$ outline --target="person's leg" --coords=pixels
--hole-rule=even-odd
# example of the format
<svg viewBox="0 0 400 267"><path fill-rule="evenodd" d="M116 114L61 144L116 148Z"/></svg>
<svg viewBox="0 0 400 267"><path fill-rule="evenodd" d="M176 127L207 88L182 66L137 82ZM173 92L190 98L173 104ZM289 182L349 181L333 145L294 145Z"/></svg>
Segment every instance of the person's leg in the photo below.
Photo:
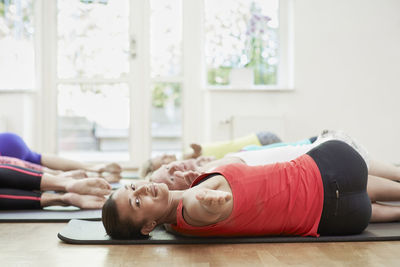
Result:
<svg viewBox="0 0 400 267"><path fill-rule="evenodd" d="M395 166L391 164L386 163L373 159L371 159L369 163L369 174L371 175L380 177L396 181L400 181L400 168Z"/></svg>
<svg viewBox="0 0 400 267"><path fill-rule="evenodd" d="M303 144L305 145L291 146L287 146L275 147L270 149L250 151L244 151L236 153L229 154L224 157L226 158L231 157L235 157L239 158L248 165L251 166L270 164L278 162L286 162L294 159L306 153L315 146L312 144Z"/></svg>
<svg viewBox="0 0 400 267"><path fill-rule="evenodd" d="M0 155L5 156L14 157L19 159L28 161L36 164L40 164L40 154L30 150L29 148L21 137L13 133L0 133Z"/></svg>
<svg viewBox="0 0 400 267"><path fill-rule="evenodd" d="M372 213L371 217L370 222L376 223L377 222L387 222L400 221L400 206L386 205L388 204L380 203L373 203L372 206Z"/></svg>
<svg viewBox="0 0 400 267"><path fill-rule="evenodd" d="M51 193L43 193L40 202L42 207L57 205L65 206L69 205L78 207L82 209L100 209L106 201L106 198L102 196L86 195L82 195L74 193L53 194Z"/></svg>
<svg viewBox="0 0 400 267"><path fill-rule="evenodd" d="M222 158L224 156L229 153L240 151L245 146L254 144L255 145L261 145L261 144L256 134L251 134L249 135L227 141L221 142L215 142L206 144L202 144L202 155L205 156L212 156L216 157L216 159Z"/></svg>
<svg viewBox="0 0 400 267"><path fill-rule="evenodd" d="M52 190L77 193L80 194L99 195L103 196L109 194L111 190L111 186L103 179L97 178L91 178L78 180L67 177L57 176L28 169L16 166L3 164L4 165L0 165L0 188L10 188L33 191L34 190L41 191Z"/></svg>
<svg viewBox="0 0 400 267"><path fill-rule="evenodd" d="M47 154L41 154L41 164L46 167L55 170L69 171L74 170L84 170L90 172L94 172L101 173L106 172L115 174L119 174L123 170L119 164L115 163L99 164L95 165L85 164L77 161L64 158L55 155ZM119 177L120 179L120 174Z"/></svg>
<svg viewBox="0 0 400 267"><path fill-rule="evenodd" d="M58 175L58 176L72 178L77 179L81 179L88 178L88 174L83 170L74 170L70 171L63 171L53 172L55 173L50 172L49 174ZM48 171L44 170L45 173L48 173L46 172ZM107 179L106 179L107 181L109 180Z"/></svg>
<svg viewBox="0 0 400 267"><path fill-rule="evenodd" d="M80 169L83 170L101 173L103 172L116 173L121 173L121 168L118 164L114 163L93 165L86 164L76 161L63 158L58 156L47 154L42 155L30 149L21 137L13 133L0 133L0 155L12 157L27 161L35 164L42 165L50 169L47 172L55 173L51 170L58 170L67 171ZM30 168L29 166L26 167Z"/></svg>
<svg viewBox="0 0 400 267"><path fill-rule="evenodd" d="M238 157L233 156L231 157L225 157L221 159L216 159L218 160L211 161L204 165L199 167L198 169L194 169L190 171L208 172L218 167L225 165L236 163L245 163L242 159Z"/></svg>
<svg viewBox="0 0 400 267"><path fill-rule="evenodd" d="M27 190L31 191L35 190L40 191L40 185L43 174L42 172L35 171L17 166L5 164L0 164L0 188L11 188L16 189Z"/></svg>
<svg viewBox="0 0 400 267"><path fill-rule="evenodd" d="M96 178L79 179L79 180L71 178L59 176L55 176L48 174L43 174L40 186L40 190L44 191L49 190L53 190L67 192L75 193L83 195L90 195L103 196L109 194L111 191L111 186L104 179Z"/></svg>
<svg viewBox="0 0 400 267"><path fill-rule="evenodd" d="M43 166L26 161L15 157L1 156L0 157L0 164L8 164L16 166L18 166L26 168L37 171L43 171Z"/></svg>
<svg viewBox="0 0 400 267"><path fill-rule="evenodd" d="M368 178L367 191L370 198L373 203L377 201L400 201L400 183L389 180L381 177L377 177L369 174Z"/></svg>
<svg viewBox="0 0 400 267"><path fill-rule="evenodd" d="M36 209L40 209L44 207L57 205L58 206L65 206L70 205L78 207L84 209L100 209L104 203L106 199L104 197L89 195L81 195L73 193L51 193L45 192L43 193L30 191L17 189L0 188L0 210L15 210Z"/></svg>
<svg viewBox="0 0 400 267"><path fill-rule="evenodd" d="M26 190L16 189L4 188L0 188L0 210L8 210L31 209L41 209L41 193Z"/></svg>
<svg viewBox="0 0 400 267"><path fill-rule="evenodd" d="M383 222L400 221L400 207L389 203L376 203L376 201L400 201L400 183L396 182L383 178L369 175L368 180L367 191L372 203L372 213L370 222Z"/></svg>

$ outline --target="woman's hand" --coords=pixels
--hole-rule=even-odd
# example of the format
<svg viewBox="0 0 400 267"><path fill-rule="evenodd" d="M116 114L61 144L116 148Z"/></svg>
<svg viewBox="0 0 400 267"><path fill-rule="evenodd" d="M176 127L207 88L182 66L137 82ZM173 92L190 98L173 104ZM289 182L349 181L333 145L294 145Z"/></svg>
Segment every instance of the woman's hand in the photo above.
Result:
<svg viewBox="0 0 400 267"><path fill-rule="evenodd" d="M198 178L202 173L201 173L197 171L187 171L183 173L183 178L186 183L189 188L190 186L194 180Z"/></svg>
<svg viewBox="0 0 400 267"><path fill-rule="evenodd" d="M196 194L196 199L204 206L206 206L210 208L216 208L223 205L232 199L232 194L228 192L219 190L215 190L204 188L205 189L200 189Z"/></svg>
<svg viewBox="0 0 400 267"><path fill-rule="evenodd" d="M184 192L183 197L183 203L185 211L190 219L191 220L186 222L194 226L200 226L209 225L223 220L229 217L232 211L233 207L233 197L231 192L227 191L211 189L205 186L204 187L200 186L196 186Z"/></svg>
<svg viewBox="0 0 400 267"><path fill-rule="evenodd" d="M190 170L191 171L175 171L174 174L174 178L172 182L168 186L170 190L184 190L189 188L194 180L202 174L202 173L198 171L194 171Z"/></svg>

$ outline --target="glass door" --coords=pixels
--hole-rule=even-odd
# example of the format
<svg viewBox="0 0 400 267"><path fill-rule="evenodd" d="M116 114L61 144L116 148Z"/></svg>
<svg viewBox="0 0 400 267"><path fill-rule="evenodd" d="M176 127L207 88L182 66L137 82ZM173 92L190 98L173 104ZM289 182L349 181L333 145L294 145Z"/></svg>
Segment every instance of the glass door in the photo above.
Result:
<svg viewBox="0 0 400 267"><path fill-rule="evenodd" d="M57 107L58 151L60 155L72 158L93 161L103 161L107 160L122 161L129 160L130 96L130 86L129 82L131 53L130 54L129 20L129 0L114 1L110 0L95 1L73 0L58 0L57 5Z"/></svg>
<svg viewBox="0 0 400 267"><path fill-rule="evenodd" d="M151 152L152 156L159 155L165 153L181 155L182 149L182 81L183 83L182 72L182 0L150 0L150 56L151 98Z"/></svg>
<svg viewBox="0 0 400 267"><path fill-rule="evenodd" d="M136 0L99 0L95 1L83 0L57 0L57 80L57 149L60 156L89 161L131 161L137 166L152 155L167 153L180 154L182 149L182 110L181 106L183 86L182 61L182 0L152 0L148 1Z"/></svg>

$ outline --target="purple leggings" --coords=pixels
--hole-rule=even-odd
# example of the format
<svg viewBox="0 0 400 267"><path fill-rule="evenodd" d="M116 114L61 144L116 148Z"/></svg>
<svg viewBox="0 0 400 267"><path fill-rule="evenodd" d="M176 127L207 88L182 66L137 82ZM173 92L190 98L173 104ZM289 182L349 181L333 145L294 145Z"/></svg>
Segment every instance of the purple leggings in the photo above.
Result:
<svg viewBox="0 0 400 267"><path fill-rule="evenodd" d="M31 151L21 137L13 133L0 133L0 156L5 156L12 157L31 162L37 164L41 165L41 155L33 151Z"/></svg>

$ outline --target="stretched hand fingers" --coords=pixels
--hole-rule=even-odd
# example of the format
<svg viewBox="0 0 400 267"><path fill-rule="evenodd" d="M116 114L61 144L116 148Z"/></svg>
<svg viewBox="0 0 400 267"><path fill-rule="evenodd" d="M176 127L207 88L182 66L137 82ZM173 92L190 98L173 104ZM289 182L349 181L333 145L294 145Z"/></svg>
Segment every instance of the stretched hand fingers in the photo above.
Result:
<svg viewBox="0 0 400 267"><path fill-rule="evenodd" d="M196 196L196 197L199 201L202 204L207 206L211 206L212 204L212 198L210 196L209 192L206 190L202 190L204 191L200 191Z"/></svg>
<svg viewBox="0 0 400 267"><path fill-rule="evenodd" d="M202 190L196 194L196 197L202 204L207 205L222 205L232 199L232 194L228 192L217 190L205 189L203 190Z"/></svg>

